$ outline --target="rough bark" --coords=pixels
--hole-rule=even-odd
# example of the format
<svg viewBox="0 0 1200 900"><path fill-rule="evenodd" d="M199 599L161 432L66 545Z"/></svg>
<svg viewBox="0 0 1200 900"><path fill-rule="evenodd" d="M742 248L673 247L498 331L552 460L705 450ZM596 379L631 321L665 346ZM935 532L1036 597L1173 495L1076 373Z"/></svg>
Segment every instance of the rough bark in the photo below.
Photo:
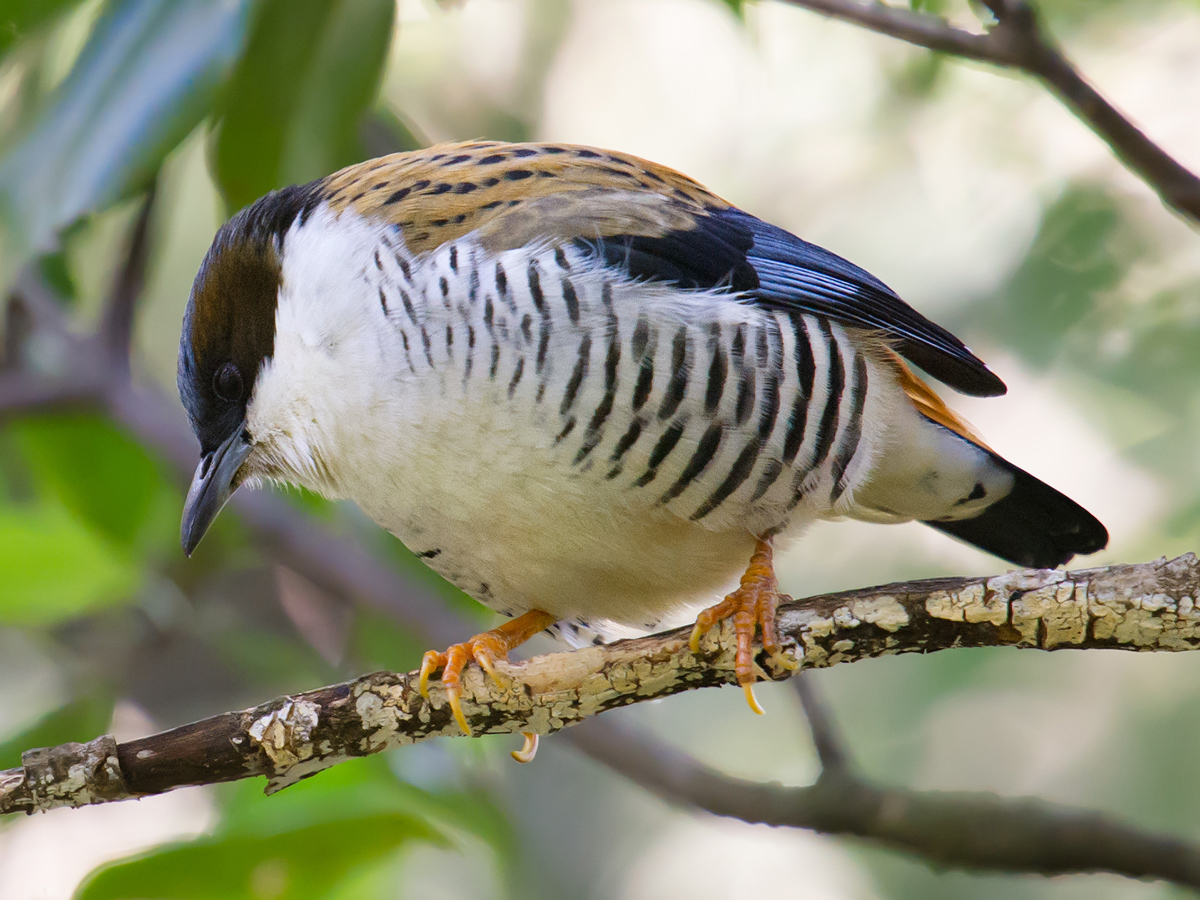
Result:
<svg viewBox="0 0 1200 900"><path fill-rule="evenodd" d="M815 597L782 605L778 620L781 639L807 669L895 654L974 646L1179 651L1200 647L1200 613L1195 604L1200 585L1200 561L1190 553L1174 560L1078 571L1028 570L987 578L946 578ZM26 753L23 767L0 773L0 813L78 806L163 792L178 787L266 775L270 793L344 760L419 741L459 734L438 684L427 701L417 692L417 673L380 672L117 745L110 738ZM476 734L526 732L547 735L614 708L702 687L734 683L735 641L728 621L705 637L698 656L688 650L686 628L604 646L540 656L519 664L498 665L504 685L492 681L474 664L465 672L463 708ZM767 668L766 677L782 679L793 673Z"/></svg>

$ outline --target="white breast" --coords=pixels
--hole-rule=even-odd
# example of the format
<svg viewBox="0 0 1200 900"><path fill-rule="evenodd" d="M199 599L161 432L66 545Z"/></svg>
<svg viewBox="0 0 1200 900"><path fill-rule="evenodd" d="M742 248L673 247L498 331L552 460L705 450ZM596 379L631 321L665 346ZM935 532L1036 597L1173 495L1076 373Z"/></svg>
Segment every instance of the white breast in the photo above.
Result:
<svg viewBox="0 0 1200 900"><path fill-rule="evenodd" d="M747 563L756 535L799 528L816 517L843 512L874 463L898 392L886 368L876 366L851 333L823 321L796 322L716 291L687 291L625 279L577 249L523 248L491 257L468 239L413 260L392 231L321 210L287 238L274 358L256 386L247 421L266 474L353 501L465 592L507 615L538 607L559 616L649 626L682 605L709 603L734 584ZM815 375L804 393L804 352Z"/></svg>

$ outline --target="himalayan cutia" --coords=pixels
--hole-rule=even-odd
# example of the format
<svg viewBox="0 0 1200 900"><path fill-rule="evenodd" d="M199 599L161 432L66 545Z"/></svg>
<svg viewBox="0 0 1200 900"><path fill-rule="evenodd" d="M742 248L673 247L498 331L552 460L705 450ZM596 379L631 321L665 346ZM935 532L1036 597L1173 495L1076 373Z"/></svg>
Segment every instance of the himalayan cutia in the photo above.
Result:
<svg viewBox="0 0 1200 900"><path fill-rule="evenodd" d="M878 279L843 259L742 211L676 171L621 153L567 144L447 144L361 163L314 182L272 192L222 226L195 279L182 334L177 383L203 453L185 508L182 543L189 554L236 487L263 479L304 486L327 497L351 499L445 578L510 621L424 660L422 686L438 668L455 718L468 731L460 700L462 668L473 659L484 667L548 626L578 642L622 626L649 628L680 608L726 598L698 615L693 641L720 619L733 617L738 634L737 677L753 701L755 635L777 664L793 665L776 638L772 543L794 536L817 518L848 517L884 523L918 520L1021 566L1052 567L1106 546L1105 528L1079 505L994 453L912 369L912 364L956 391L977 396L1001 395L1005 385L961 341L911 308Z"/></svg>

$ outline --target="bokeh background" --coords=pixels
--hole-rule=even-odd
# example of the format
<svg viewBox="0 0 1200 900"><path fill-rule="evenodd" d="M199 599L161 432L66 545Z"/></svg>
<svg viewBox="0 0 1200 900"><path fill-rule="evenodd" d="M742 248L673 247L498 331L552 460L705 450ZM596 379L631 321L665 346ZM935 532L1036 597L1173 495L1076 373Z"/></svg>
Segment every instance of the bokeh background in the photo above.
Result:
<svg viewBox="0 0 1200 900"><path fill-rule="evenodd" d="M9 0L0 3L0 269L5 285L30 267L55 288L79 330L95 324L149 184L155 183L148 280L136 313L134 378L172 393L178 331L191 280L218 225L233 211L271 188L315 177L362 158L449 138L542 139L617 147L680 168L750 211L858 262L965 339L1010 385L1006 398L955 402L1003 454L1079 499L1109 525L1113 542L1094 564L1176 555L1200 544L1200 241L1082 125L1030 80L951 60L774 2L734 4L703 0L236 0ZM190 789L157 798L0 823L0 899L127 898L613 898L1166 898L1183 892L1106 876L1054 878L936 872L920 861L860 844L674 811L550 738L531 767L511 764L512 739L445 740L342 766L268 800L257 783ZM412 668L425 648L398 623L331 598L272 560L228 512L190 562L177 547L183 488L171 466L101 416L85 410L0 418L0 768L18 764L21 749L114 731L120 740L379 668ZM963 650L841 666L814 675L866 773L911 787L991 790L1099 808L1146 827L1200 838L1200 658L1190 655ZM1193 0L1044 0L1047 22L1092 81L1183 163L1200 169L1200 9ZM738 691L704 691L615 713L734 775L802 784L818 771L800 711L786 684L759 688L769 716L750 716ZM1004 564L923 528L834 523L815 527L779 564L784 589L797 595L915 577L1000 572ZM402 567L431 599L487 625L486 612L437 582L354 510L293 493L288 500ZM972 28L979 19L964 2L920 2ZM53 347L28 351L52 369Z"/></svg>

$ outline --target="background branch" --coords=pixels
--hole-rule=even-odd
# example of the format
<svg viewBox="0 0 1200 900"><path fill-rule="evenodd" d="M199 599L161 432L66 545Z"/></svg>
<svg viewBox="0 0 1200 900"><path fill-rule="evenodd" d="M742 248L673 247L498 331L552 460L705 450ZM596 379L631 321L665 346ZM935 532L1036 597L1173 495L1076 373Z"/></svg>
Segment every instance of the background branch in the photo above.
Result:
<svg viewBox="0 0 1200 900"><path fill-rule="evenodd" d="M128 247L110 290L98 328L98 337L112 354L114 365L128 371L135 307L143 291L150 252L150 227L157 194L157 176L150 183L130 233Z"/></svg>
<svg viewBox="0 0 1200 900"><path fill-rule="evenodd" d="M1200 844L1147 833L1096 813L1024 798L1005 798L987 793L916 791L878 785L849 773L827 771L810 787L788 787L761 784L730 777L703 765L677 749L649 740L635 731L618 727L596 728L590 722L563 737L588 755L668 802L750 822L806 828L827 834L856 836L949 866L1056 874L1108 871L1136 878L1157 878L1200 889Z"/></svg>
<svg viewBox="0 0 1200 900"><path fill-rule="evenodd" d="M1141 832L1100 815L1030 800L1004 799L990 794L921 792L877 786L851 772L833 738L829 721L809 697L807 705L820 741L824 770L814 786L789 788L751 783L716 773L674 749L627 730L592 722L569 738L582 751L669 801L748 821L860 836L946 864L1055 874L1102 870L1200 887L1200 845ZM1191 603L1200 587L1200 562L1191 554L1175 560L1073 572L1025 571L991 578L939 579L822 596L788 604L780 612L781 635L808 668L903 652L928 652L968 644L1037 647L1118 647L1137 650L1180 650L1200 647L1200 614ZM22 767L0 773L0 813L81 806L160 793L180 786L214 783L264 775L271 793L344 760L438 737L459 735L438 685L428 701L417 692L418 675L381 672L120 744L111 737L24 753ZM600 647L543 655L519 664L497 664L507 684L498 687L473 665L466 673L464 707L477 733L555 732L611 709L696 688L733 682L734 635L727 622L707 639L698 658L688 652L688 628Z"/></svg>
<svg viewBox="0 0 1200 900"><path fill-rule="evenodd" d="M815 750L821 765L821 778L847 770L852 765L849 751L813 681L813 676L805 671L793 678L792 683L800 700L810 731Z"/></svg>
<svg viewBox="0 0 1200 900"><path fill-rule="evenodd" d="M942 53L1022 71L1035 77L1110 147L1123 164L1152 188L1166 205L1196 224L1200 224L1200 179L1151 140L1091 86L1063 54L1041 23L1035 8L1025 0L984 0L997 21L984 34L957 28L938 15L890 6L880 2L861 3L856 0L783 0L788 3Z"/></svg>

